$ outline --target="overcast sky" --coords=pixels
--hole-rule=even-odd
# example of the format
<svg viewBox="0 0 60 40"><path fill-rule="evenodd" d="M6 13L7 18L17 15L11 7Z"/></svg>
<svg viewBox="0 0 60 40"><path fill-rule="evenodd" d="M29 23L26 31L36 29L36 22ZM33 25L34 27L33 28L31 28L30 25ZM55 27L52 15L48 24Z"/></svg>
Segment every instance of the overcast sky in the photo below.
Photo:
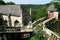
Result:
<svg viewBox="0 0 60 40"><path fill-rule="evenodd" d="M3 0L6 2L10 2L11 1L17 4L45 4L51 2L53 0Z"/></svg>

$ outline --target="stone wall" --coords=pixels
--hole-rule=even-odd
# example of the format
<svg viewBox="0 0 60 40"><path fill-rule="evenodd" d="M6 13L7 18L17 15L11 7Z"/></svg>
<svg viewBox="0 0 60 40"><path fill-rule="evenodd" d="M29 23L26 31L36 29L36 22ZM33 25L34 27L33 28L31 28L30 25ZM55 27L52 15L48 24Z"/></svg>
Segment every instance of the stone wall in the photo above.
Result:
<svg viewBox="0 0 60 40"><path fill-rule="evenodd" d="M19 23L19 27L22 23L22 17L14 16L10 16L11 18L11 22L12 26L14 26L14 22L17 20ZM5 22L6 19L7 22L8 27L10 24L9 23L9 19L8 15L2 15Z"/></svg>

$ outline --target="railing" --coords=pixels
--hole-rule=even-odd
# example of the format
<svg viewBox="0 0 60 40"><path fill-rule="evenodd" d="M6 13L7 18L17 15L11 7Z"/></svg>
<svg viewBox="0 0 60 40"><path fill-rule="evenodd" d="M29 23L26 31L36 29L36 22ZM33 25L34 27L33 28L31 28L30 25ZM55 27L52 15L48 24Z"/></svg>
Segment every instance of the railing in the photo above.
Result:
<svg viewBox="0 0 60 40"><path fill-rule="evenodd" d="M7 26L2 25L4 26L0 26L0 33L17 33L28 32L32 32L33 30L32 29L28 29L24 27L12 27L10 26L11 27Z"/></svg>
<svg viewBox="0 0 60 40"><path fill-rule="evenodd" d="M40 23L41 22L42 22L46 20L48 18L45 17L41 18L37 20L32 23L33 27Z"/></svg>
<svg viewBox="0 0 60 40"><path fill-rule="evenodd" d="M51 31L51 29L48 29L49 27L53 27L54 25L52 26L51 24L54 24L50 22L56 21L54 20L55 17L52 18L50 19L47 19L47 20L43 21L43 30L48 34L50 35L50 36L48 40L51 40L52 39L52 40L60 40L60 37L55 32ZM49 23L46 25L46 23ZM53 21L52 20L53 20ZM51 24L50 23L51 23ZM50 24L50 25L49 24ZM48 26L47 26L48 25ZM48 28L47 28L48 27Z"/></svg>
<svg viewBox="0 0 60 40"><path fill-rule="evenodd" d="M42 17L44 18L41 18L33 22L32 24L34 24L46 18L47 17Z"/></svg>
<svg viewBox="0 0 60 40"><path fill-rule="evenodd" d="M48 19L44 21L43 20L43 25L45 25L45 27L46 27L51 30L53 30L49 28L55 27L54 26L55 22L54 24L55 20L56 22L55 17Z"/></svg>
<svg viewBox="0 0 60 40"><path fill-rule="evenodd" d="M50 35L49 40L54 39L58 40L59 39L60 40L60 36L59 38L58 34L56 34L56 33L52 31L47 28L44 28L44 31L46 31L46 33Z"/></svg>
<svg viewBox="0 0 60 40"><path fill-rule="evenodd" d="M6 26L2 25L4 26L0 26L0 32L3 32L1 33L5 32L9 32L20 31L20 27L10 27Z"/></svg>
<svg viewBox="0 0 60 40"><path fill-rule="evenodd" d="M19 31L20 31L20 27L5 27L5 31L8 32Z"/></svg>

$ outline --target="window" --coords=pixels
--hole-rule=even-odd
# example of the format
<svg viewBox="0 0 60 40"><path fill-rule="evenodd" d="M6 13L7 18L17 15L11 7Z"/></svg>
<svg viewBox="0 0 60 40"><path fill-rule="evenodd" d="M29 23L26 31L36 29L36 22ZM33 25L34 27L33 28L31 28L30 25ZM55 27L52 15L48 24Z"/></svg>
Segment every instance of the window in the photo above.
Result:
<svg viewBox="0 0 60 40"><path fill-rule="evenodd" d="M16 20L14 23L14 26L19 26L19 21Z"/></svg>

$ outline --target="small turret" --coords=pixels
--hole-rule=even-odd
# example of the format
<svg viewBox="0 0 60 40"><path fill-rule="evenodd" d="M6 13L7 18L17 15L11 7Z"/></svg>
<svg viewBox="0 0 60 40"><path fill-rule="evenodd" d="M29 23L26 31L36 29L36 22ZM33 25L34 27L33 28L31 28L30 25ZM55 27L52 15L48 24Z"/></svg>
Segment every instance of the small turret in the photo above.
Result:
<svg viewBox="0 0 60 40"><path fill-rule="evenodd" d="M56 9L54 4L52 4L48 7L47 12L48 10L48 16L49 18L56 17L57 20L58 18L58 14L57 9Z"/></svg>

